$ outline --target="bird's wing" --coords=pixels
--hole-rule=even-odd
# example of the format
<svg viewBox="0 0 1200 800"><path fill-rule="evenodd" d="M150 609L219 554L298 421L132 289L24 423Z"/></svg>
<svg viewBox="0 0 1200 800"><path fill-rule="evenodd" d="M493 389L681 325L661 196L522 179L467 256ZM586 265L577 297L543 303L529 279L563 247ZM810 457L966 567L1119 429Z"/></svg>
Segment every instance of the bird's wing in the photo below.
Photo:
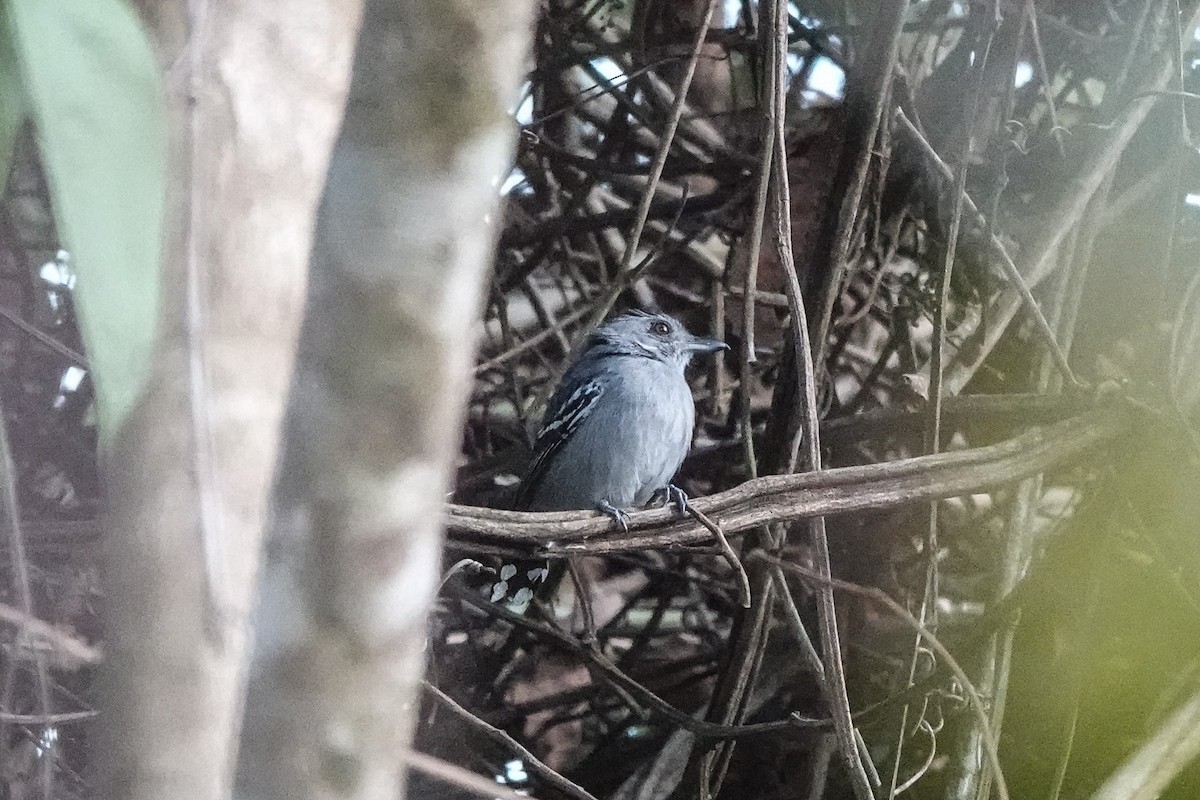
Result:
<svg viewBox="0 0 1200 800"><path fill-rule="evenodd" d="M594 410L605 391L604 375L598 372L588 375L581 375L576 382L568 375L552 397L545 416L543 426L536 438L533 458L516 496L515 509L525 509L535 488L539 485L555 456L565 445L579 426Z"/></svg>

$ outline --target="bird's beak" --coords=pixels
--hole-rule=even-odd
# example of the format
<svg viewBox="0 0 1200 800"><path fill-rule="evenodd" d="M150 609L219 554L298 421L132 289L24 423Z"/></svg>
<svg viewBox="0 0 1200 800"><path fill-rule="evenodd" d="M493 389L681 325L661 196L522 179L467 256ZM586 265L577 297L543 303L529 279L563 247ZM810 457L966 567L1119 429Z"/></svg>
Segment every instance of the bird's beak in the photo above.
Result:
<svg viewBox="0 0 1200 800"><path fill-rule="evenodd" d="M730 349L726 343L718 339L712 338L693 337L688 347L689 351L696 353L713 353L722 350L726 350Z"/></svg>

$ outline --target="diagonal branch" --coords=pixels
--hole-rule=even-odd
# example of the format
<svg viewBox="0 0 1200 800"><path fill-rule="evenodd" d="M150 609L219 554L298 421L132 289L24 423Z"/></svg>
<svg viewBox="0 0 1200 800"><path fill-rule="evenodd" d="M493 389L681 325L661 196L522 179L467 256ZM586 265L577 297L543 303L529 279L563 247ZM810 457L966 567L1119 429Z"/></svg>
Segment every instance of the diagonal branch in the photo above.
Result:
<svg viewBox="0 0 1200 800"><path fill-rule="evenodd" d="M1016 290L1024 307L1036 324L1036 329L1053 358L1055 366L1071 384L1078 385L1066 357L1027 282L1003 243L995 234L990 234L987 244L1003 271L1012 289ZM895 116L901 135L915 146L925 160L936 169L942 178L957 187L952 170L937 153L933 147L902 110L896 109ZM977 205L966 191L956 189L966 211L970 212L974 224L982 230L988 230L987 221Z"/></svg>
<svg viewBox="0 0 1200 800"><path fill-rule="evenodd" d="M426 679L422 684L425 692L472 728L516 753L522 760L525 766L562 793L579 800L597 800L593 795L552 769L507 733L481 719L431 683Z"/></svg>
<svg viewBox="0 0 1200 800"><path fill-rule="evenodd" d="M1160 797L1176 776L1200 755L1200 692L1196 692L1168 718L1157 729L1092 796L1092 800L1149 800Z"/></svg>
<svg viewBox="0 0 1200 800"><path fill-rule="evenodd" d="M860 586L820 575L795 564L781 561L760 551L756 551L750 556L813 582L856 594L881 605L912 628L919 636L943 661L959 682L970 700L969 707L984 731L987 744L986 751L995 772L998 794L1002 800L1009 800L1009 795L999 761L997 744L988 727L985 704L964 670L945 646L924 625L884 592L877 588Z"/></svg>
<svg viewBox="0 0 1200 800"><path fill-rule="evenodd" d="M730 535L773 522L784 522L817 516L898 507L942 497L960 496L1001 485L1071 461L1131 430L1134 419L1119 407L1106 406L1030 431L994 445L882 463L758 478L721 493L689 501ZM695 520L680 520L673 508L642 510L629 516L629 533L613 534L610 520L589 512L517 512L453 505L445 509L449 536L460 541L501 542L539 548L549 554L606 553L711 542L711 533Z"/></svg>
<svg viewBox="0 0 1200 800"><path fill-rule="evenodd" d="M838 179L843 191L834 201L838 203L836 223L819 300L819 312L812 322L811 338L816 347L814 362L823 366L827 349L826 341L832 321L833 311L846 271L855 226L873 152L873 147L889 95L889 87L898 59L904 18L909 5L908 0L888 0L882 9L875 12L871 34L862 51L867 57L851 83L851 92L847 98L847 106L851 109L854 140L847 147Z"/></svg>
<svg viewBox="0 0 1200 800"><path fill-rule="evenodd" d="M1074 176L1066 185L1054 205L1038 217L1043 221L1024 242L1016 265L1027 286L1035 287L1053 271L1055 263L1054 255L1067 235L1081 220L1093 196L1122 158L1130 142L1160 98L1156 93L1165 89L1173 74L1173 59L1168 49L1155 54L1149 78L1141 93L1129 102L1107 130L1109 134L1093 145L1084 158ZM999 341L1019 309L1026 303L1017 284L1004 288L987 315L989 326L973 347L958 349L947 368L945 381L946 393L957 394L968 382ZM969 335L965 326L961 333Z"/></svg>

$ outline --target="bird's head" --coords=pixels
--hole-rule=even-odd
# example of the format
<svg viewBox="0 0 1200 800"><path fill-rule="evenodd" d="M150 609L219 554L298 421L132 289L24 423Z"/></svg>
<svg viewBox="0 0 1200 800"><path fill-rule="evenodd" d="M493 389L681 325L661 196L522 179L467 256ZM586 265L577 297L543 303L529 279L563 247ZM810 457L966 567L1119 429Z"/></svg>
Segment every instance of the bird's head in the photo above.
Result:
<svg viewBox="0 0 1200 800"><path fill-rule="evenodd" d="M694 336L677 320L665 314L653 314L641 311L633 311L611 319L597 328L590 341L588 349L601 352L653 358L677 366L681 370L686 367L694 355L712 353L729 347L721 340Z"/></svg>

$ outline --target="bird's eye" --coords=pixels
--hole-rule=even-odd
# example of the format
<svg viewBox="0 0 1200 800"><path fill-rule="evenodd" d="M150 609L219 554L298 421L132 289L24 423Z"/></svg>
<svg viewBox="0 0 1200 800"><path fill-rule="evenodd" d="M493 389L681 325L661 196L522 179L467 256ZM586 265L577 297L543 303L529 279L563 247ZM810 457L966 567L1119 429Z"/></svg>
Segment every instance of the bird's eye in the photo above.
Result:
<svg viewBox="0 0 1200 800"><path fill-rule="evenodd" d="M655 335L664 336L670 333L671 329L668 323L661 321L655 321L651 326L651 330Z"/></svg>

